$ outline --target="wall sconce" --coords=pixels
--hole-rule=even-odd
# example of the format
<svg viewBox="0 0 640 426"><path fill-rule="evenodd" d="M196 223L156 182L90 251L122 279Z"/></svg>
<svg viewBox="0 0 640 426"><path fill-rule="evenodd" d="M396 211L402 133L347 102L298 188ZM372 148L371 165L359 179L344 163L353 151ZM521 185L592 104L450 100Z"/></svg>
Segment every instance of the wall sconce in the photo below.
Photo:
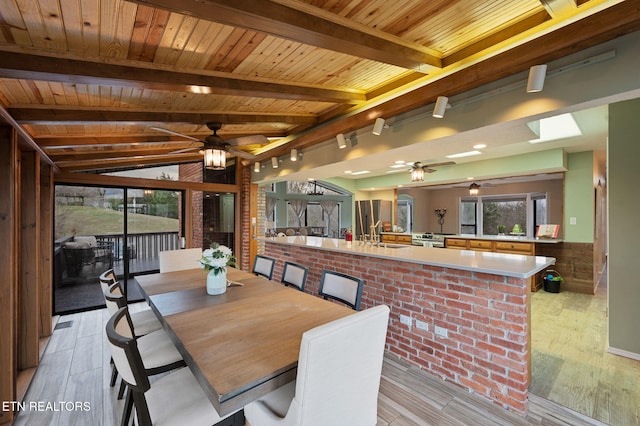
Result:
<svg viewBox="0 0 640 426"><path fill-rule="evenodd" d="M336 135L336 137L339 149L343 149L347 147L346 140L344 134L341 133L341 134Z"/></svg>
<svg viewBox="0 0 640 426"><path fill-rule="evenodd" d="M478 195L479 191L480 185L474 182L474 183L471 184L469 188L469 193L471 196L475 196Z"/></svg>
<svg viewBox="0 0 640 426"><path fill-rule="evenodd" d="M217 149L204 149L204 164L205 168L213 170L224 170L226 167L226 155L225 151Z"/></svg>
<svg viewBox="0 0 640 426"><path fill-rule="evenodd" d="M375 135L380 135L382 131L384 128L388 128L389 126L385 124L385 119L384 119L380 117L378 118L377 118L374 124L372 132Z"/></svg>
<svg viewBox="0 0 640 426"><path fill-rule="evenodd" d="M297 149L292 149L291 152L290 157L291 161L297 161L298 152Z"/></svg>
<svg viewBox="0 0 640 426"><path fill-rule="evenodd" d="M527 93L539 92L543 90L546 74L547 66L548 65L544 64L542 65L538 65L530 67L527 85Z"/></svg>
<svg viewBox="0 0 640 426"><path fill-rule="evenodd" d="M259 171L260 173L260 162L255 162L254 167L254 172L258 173Z"/></svg>
<svg viewBox="0 0 640 426"><path fill-rule="evenodd" d="M412 166L410 173L412 183L413 182L420 182L424 181L424 172L425 174L424 168L421 163L417 162L418 163L414 163L413 168Z"/></svg>
<svg viewBox="0 0 640 426"><path fill-rule="evenodd" d="M432 115L435 118L443 118L445 114L446 109L449 107L448 101L448 97L442 96L438 96L435 105Z"/></svg>
<svg viewBox="0 0 640 426"><path fill-rule="evenodd" d="M273 157L271 158L272 168L277 169L279 166L278 162L278 158L277 157Z"/></svg>

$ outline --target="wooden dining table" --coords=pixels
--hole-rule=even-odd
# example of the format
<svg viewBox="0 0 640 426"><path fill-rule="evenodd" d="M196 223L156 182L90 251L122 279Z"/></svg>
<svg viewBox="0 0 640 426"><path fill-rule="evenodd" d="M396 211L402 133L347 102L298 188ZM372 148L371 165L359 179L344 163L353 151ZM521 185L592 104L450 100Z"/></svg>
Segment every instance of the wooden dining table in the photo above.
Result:
<svg viewBox="0 0 640 426"><path fill-rule="evenodd" d="M205 392L221 416L226 416L285 384L295 380L300 345L303 332L355 312L343 306L234 268L228 268L227 278L231 285L224 294L212 296L206 293L206 271L197 269L137 276L136 280L149 304L158 317Z"/></svg>

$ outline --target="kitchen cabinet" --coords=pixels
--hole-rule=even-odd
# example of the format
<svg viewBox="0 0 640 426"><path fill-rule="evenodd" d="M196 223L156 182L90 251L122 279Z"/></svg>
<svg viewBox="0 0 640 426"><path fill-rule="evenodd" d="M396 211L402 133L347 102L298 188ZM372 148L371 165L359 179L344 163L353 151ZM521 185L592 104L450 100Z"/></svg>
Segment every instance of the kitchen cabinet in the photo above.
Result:
<svg viewBox="0 0 640 426"><path fill-rule="evenodd" d="M412 238L411 234L384 233L381 233L381 242L386 243L404 244L408 245L412 245Z"/></svg>
<svg viewBox="0 0 640 426"><path fill-rule="evenodd" d="M453 237L455 238L446 237L445 242L445 247L449 249L468 250L493 252L534 256L536 246L534 242L522 241L510 241L508 240L500 241L493 239L467 238ZM539 280L535 274L531 279L530 287L532 292L538 291L537 290Z"/></svg>

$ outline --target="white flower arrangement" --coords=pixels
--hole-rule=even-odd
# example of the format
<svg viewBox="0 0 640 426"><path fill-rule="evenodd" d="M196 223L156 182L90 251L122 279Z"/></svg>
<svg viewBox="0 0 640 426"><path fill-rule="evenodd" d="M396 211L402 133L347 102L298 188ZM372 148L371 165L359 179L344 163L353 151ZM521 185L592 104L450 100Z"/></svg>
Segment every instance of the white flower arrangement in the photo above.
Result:
<svg viewBox="0 0 640 426"><path fill-rule="evenodd" d="M213 270L215 275L226 272L226 266L235 266L235 259L230 248L226 246L216 243L212 243L211 248L204 250L201 259L198 261L203 269L211 271Z"/></svg>

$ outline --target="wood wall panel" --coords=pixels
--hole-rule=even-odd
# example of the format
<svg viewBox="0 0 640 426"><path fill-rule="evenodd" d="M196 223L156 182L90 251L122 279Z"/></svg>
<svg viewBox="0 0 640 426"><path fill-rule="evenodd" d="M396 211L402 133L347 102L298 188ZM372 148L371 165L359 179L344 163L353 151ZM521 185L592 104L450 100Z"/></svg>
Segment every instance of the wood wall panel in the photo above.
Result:
<svg viewBox="0 0 640 426"><path fill-rule="evenodd" d="M52 274L53 266L53 235L52 231L53 217L54 185L53 184L54 178L52 165L40 162L40 207L39 238L40 244L39 267L39 333L40 337L49 337L52 333L52 319L53 311L52 288L53 278Z"/></svg>
<svg viewBox="0 0 640 426"><path fill-rule="evenodd" d="M563 277L564 281L561 286L561 290L572 291L589 294L594 294L597 283L594 279L594 243L587 243L564 242L556 244L536 244L536 255L552 257L557 259L556 264L549 268L556 271Z"/></svg>
<svg viewBox="0 0 640 426"><path fill-rule="evenodd" d="M21 153L20 188L19 198L20 202L20 252L18 282L18 310L19 314L18 355L18 369L21 370L37 366L39 357L39 266L40 244L39 240L40 222L39 191L40 187L39 155L34 151Z"/></svg>
<svg viewBox="0 0 640 426"><path fill-rule="evenodd" d="M17 256L11 256L10 253L16 253L16 228L17 224L16 211L16 200L19 166L17 156L17 141L11 127L0 127L0 200L4 200L0 205L0 343L0 401L15 401L16 371L16 310L17 290L16 286L17 278ZM0 411L0 423L7 423L13 421L13 413Z"/></svg>

